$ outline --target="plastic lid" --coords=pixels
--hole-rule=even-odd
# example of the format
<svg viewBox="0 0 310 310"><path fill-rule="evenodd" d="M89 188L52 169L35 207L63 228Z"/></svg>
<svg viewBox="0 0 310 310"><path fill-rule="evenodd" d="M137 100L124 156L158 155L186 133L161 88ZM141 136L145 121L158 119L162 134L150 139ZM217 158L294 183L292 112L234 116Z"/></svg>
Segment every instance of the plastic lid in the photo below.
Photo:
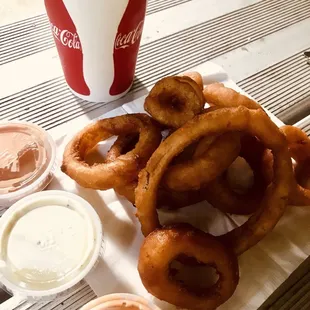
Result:
<svg viewBox="0 0 310 310"><path fill-rule="evenodd" d="M44 189L51 182L55 168L56 152L56 147L54 142L50 135L43 129L33 124L20 122L5 122L0 124L0 143L1 147L0 154L0 208L7 207L25 196Z"/></svg>
<svg viewBox="0 0 310 310"><path fill-rule="evenodd" d="M90 302L81 308L81 310L161 310L149 301L142 297L135 295L122 293L124 294L112 294L101 297L94 300Z"/></svg>
<svg viewBox="0 0 310 310"><path fill-rule="evenodd" d="M99 257L102 240L102 233L101 222L96 212L88 202L76 195L61 191L48 191L30 195L16 203L6 212L0 220L0 281L9 291L28 297L38 297L51 296L69 289L85 277L93 267Z"/></svg>

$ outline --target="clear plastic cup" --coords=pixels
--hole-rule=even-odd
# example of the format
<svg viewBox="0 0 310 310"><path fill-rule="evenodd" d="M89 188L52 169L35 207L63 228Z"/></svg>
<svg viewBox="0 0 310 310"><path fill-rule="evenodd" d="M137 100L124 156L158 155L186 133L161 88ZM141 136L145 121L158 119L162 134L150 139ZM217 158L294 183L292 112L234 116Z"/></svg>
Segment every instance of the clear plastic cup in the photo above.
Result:
<svg viewBox="0 0 310 310"><path fill-rule="evenodd" d="M159 308L146 299L136 295L130 294L111 294L95 299L84 306L79 310L160 310Z"/></svg>
<svg viewBox="0 0 310 310"><path fill-rule="evenodd" d="M76 195L62 191L46 191L31 195L22 199L5 212L0 221L0 281L7 291L14 295L18 295L27 299L45 299L50 300L63 293L80 283L95 266L102 251L102 243L103 239L101 221L96 212L88 202Z"/></svg>

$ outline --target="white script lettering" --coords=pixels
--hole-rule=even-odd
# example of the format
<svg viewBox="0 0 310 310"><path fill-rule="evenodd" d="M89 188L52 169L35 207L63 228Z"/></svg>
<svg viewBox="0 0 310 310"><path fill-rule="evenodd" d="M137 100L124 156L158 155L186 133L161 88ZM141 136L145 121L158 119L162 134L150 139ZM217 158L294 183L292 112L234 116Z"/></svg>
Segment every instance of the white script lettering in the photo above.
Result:
<svg viewBox="0 0 310 310"><path fill-rule="evenodd" d="M134 44L141 38L143 29L143 21L141 21L135 29L126 34L118 33L115 42L115 46L114 46L116 50L119 49L125 49Z"/></svg>
<svg viewBox="0 0 310 310"><path fill-rule="evenodd" d="M62 30L60 29L56 26L52 24L51 25L52 32L54 36L54 37L64 45L71 49L77 49L81 50L81 44L77 33L73 33L67 30Z"/></svg>

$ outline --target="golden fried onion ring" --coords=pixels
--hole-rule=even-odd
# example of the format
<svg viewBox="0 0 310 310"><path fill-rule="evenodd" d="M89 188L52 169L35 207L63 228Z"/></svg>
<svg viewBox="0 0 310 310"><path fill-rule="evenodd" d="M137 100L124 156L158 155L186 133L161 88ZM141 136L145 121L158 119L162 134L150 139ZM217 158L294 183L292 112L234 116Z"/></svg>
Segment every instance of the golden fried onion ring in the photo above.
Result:
<svg viewBox="0 0 310 310"><path fill-rule="evenodd" d="M308 181L310 174L309 166L310 162L310 140L306 133L300 129L296 127L287 125L280 128L287 140L289 147L289 151L291 156L296 162L294 167L295 179L292 187L292 191L289 200L290 204L298 206L310 206L310 189L306 187L308 186Z"/></svg>
<svg viewBox="0 0 310 310"><path fill-rule="evenodd" d="M177 192L172 190L168 190L163 187L159 189L158 200L158 208L173 209L177 209L185 207L205 200L205 192L204 188L196 191L191 191ZM134 147L137 142L137 136L119 136L110 149L108 153L106 158L107 162L115 161L118 157L134 148ZM137 185L137 180L129 182L114 187L115 192L120 195L126 197L133 205L135 202L135 189ZM183 154L186 152L183 152L182 155L185 158L179 160L183 161L188 158L189 154ZM186 150L190 153L195 151L195 147L193 150Z"/></svg>
<svg viewBox="0 0 310 310"><path fill-rule="evenodd" d="M254 137L247 135L241 138L242 143L240 157L244 158L249 165L253 172L254 178L253 186L244 193L236 193L231 187L224 174L220 176L208 184L208 185L205 189L206 199L212 206L226 213L244 215L253 214L260 206L264 192L266 189L267 183L261 169L265 150L265 147Z"/></svg>
<svg viewBox="0 0 310 310"><path fill-rule="evenodd" d="M206 193L205 188L200 189L195 191L189 191L179 192L168 190L164 188L160 188L158 193L158 197L157 208L163 208L169 210L174 210L186 207L200 202L206 200ZM115 192L120 195L123 196L130 202L134 205L135 203L135 190L137 186L137 182L132 182L130 183L125 183L118 186L114 187Z"/></svg>
<svg viewBox="0 0 310 310"><path fill-rule="evenodd" d="M137 209L137 215L141 224L142 233L146 236L156 229L160 227L156 206L157 189L165 172L173 158L194 141L198 140L206 136L220 134L233 131L245 131L249 134L257 137L268 148L272 149L274 156L274 180L267 189L263 198L262 206L257 212L252 215L246 223L222 236L221 239L231 245L236 255L239 255L257 243L272 230L282 216L286 208L289 193L293 175L291 160L288 151L286 139L276 126L262 110L250 110L242 106L235 108L223 108L200 115L191 120L161 143L148 162L146 168L141 171L139 175L139 182L136 191L136 198L135 202Z"/></svg>
<svg viewBox="0 0 310 310"><path fill-rule="evenodd" d="M285 136L288 143L289 149L291 156L295 161L300 163L310 159L310 140L306 133L300 129L296 127L288 125L285 126L282 126L280 129L281 131Z"/></svg>
<svg viewBox="0 0 310 310"><path fill-rule="evenodd" d="M204 100L202 92L198 85L192 79L185 77L170 76L158 81L152 89L146 98L144 106L145 110L157 121L161 124L171 128L179 128L189 120L202 111L204 106Z"/></svg>
<svg viewBox="0 0 310 310"><path fill-rule="evenodd" d="M162 181L165 186L170 189L176 191L180 191L197 190L203 187L220 175L231 165L238 156L240 151L240 135L237 133L232 133L228 132L214 139L213 137L202 139L199 143L193 156L190 160L170 166L167 170Z"/></svg>
<svg viewBox="0 0 310 310"><path fill-rule="evenodd" d="M119 136L111 147L106 156L106 160L107 162L111 162L115 161L118 157L127 153L133 150L138 141L139 137L138 135L128 135L124 136Z"/></svg>
<svg viewBox="0 0 310 310"><path fill-rule="evenodd" d="M239 272L237 258L229 248L225 246L215 237L193 228L189 225L175 226L177 227L159 229L154 231L146 237L140 251L138 266L138 270L142 281L148 292L160 299L180 307L191 309L211 310L215 309L229 299L233 294L237 286L239 279ZM216 269L219 276L218 281L210 287L205 289L201 292L193 292L181 283L172 279L169 273L171 262L181 255L194 258L199 262L211 266Z"/></svg>
<svg viewBox="0 0 310 310"><path fill-rule="evenodd" d="M300 206L310 206L310 190L309 186L310 170L310 140L305 132L298 128L293 126L286 125L280 128L281 131L285 136L288 143L289 150L291 157L297 162L293 165L294 167L294 173L295 177L292 184L291 189L289 200L289 205ZM273 178L273 172L271 168L273 161L273 156L269 150L267 150L264 155L263 171L266 179L269 183Z"/></svg>
<svg viewBox="0 0 310 310"><path fill-rule="evenodd" d="M195 81L197 85L198 85L201 90L203 90L203 79L200 73L199 73L195 71L190 71L192 72L186 72L181 75L181 76L185 76L190 78L194 81Z"/></svg>
<svg viewBox="0 0 310 310"><path fill-rule="evenodd" d="M89 125L76 135L69 143L66 147L63 157L62 171L72 178L81 186L88 188L103 190L109 189L137 178L137 174L144 166L154 151L160 143L162 138L160 130L153 123L150 117L145 114L131 114L101 120ZM111 162L92 165L87 164L84 159L89 151L101 141L105 140L115 135L128 135L130 134L139 134L139 140L133 150L123 155L119 156L116 160Z"/></svg>
<svg viewBox="0 0 310 310"><path fill-rule="evenodd" d="M263 109L258 103L251 99L246 96L242 95L234 90L230 88L225 87L222 83L213 83L205 87L203 91L204 97L207 103L220 107L235 107L242 106L246 107L250 109Z"/></svg>

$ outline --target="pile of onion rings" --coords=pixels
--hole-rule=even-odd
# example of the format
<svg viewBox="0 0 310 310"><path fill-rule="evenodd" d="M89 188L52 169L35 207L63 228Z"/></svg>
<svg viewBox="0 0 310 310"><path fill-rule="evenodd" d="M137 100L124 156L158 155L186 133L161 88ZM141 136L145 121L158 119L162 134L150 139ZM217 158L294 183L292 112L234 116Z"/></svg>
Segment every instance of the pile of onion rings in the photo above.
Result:
<svg viewBox="0 0 310 310"><path fill-rule="evenodd" d="M82 186L99 190L114 188L117 193L127 198L136 208L142 232L145 237L139 256L138 269L142 282L147 290L156 297L183 308L202 310L213 310L229 299L233 294L239 282L238 256L257 244L273 229L284 213L288 204L301 205L310 205L310 192L308 188L310 156L310 141L305 133L290 126L279 129L257 102L219 83L210 84L204 88L202 76L196 72L190 72L180 76L169 76L157 82L146 98L144 108L150 114L132 114L98 121L88 126L74 137L65 150L62 170ZM188 225L180 223L170 227L162 227L159 221L157 208L176 209L206 201L216 208L227 214L249 215L248 220L241 226L221 236L213 236ZM188 266L200 264L214 267L219 275L218 280L210 287L198 290L175 280L171 272L171 263L178 259ZM99 142L114 136L118 137L102 162L88 164L86 156ZM244 187L231 180L231 172L241 159L251 175L252 185ZM211 107L205 108L206 102Z"/></svg>

